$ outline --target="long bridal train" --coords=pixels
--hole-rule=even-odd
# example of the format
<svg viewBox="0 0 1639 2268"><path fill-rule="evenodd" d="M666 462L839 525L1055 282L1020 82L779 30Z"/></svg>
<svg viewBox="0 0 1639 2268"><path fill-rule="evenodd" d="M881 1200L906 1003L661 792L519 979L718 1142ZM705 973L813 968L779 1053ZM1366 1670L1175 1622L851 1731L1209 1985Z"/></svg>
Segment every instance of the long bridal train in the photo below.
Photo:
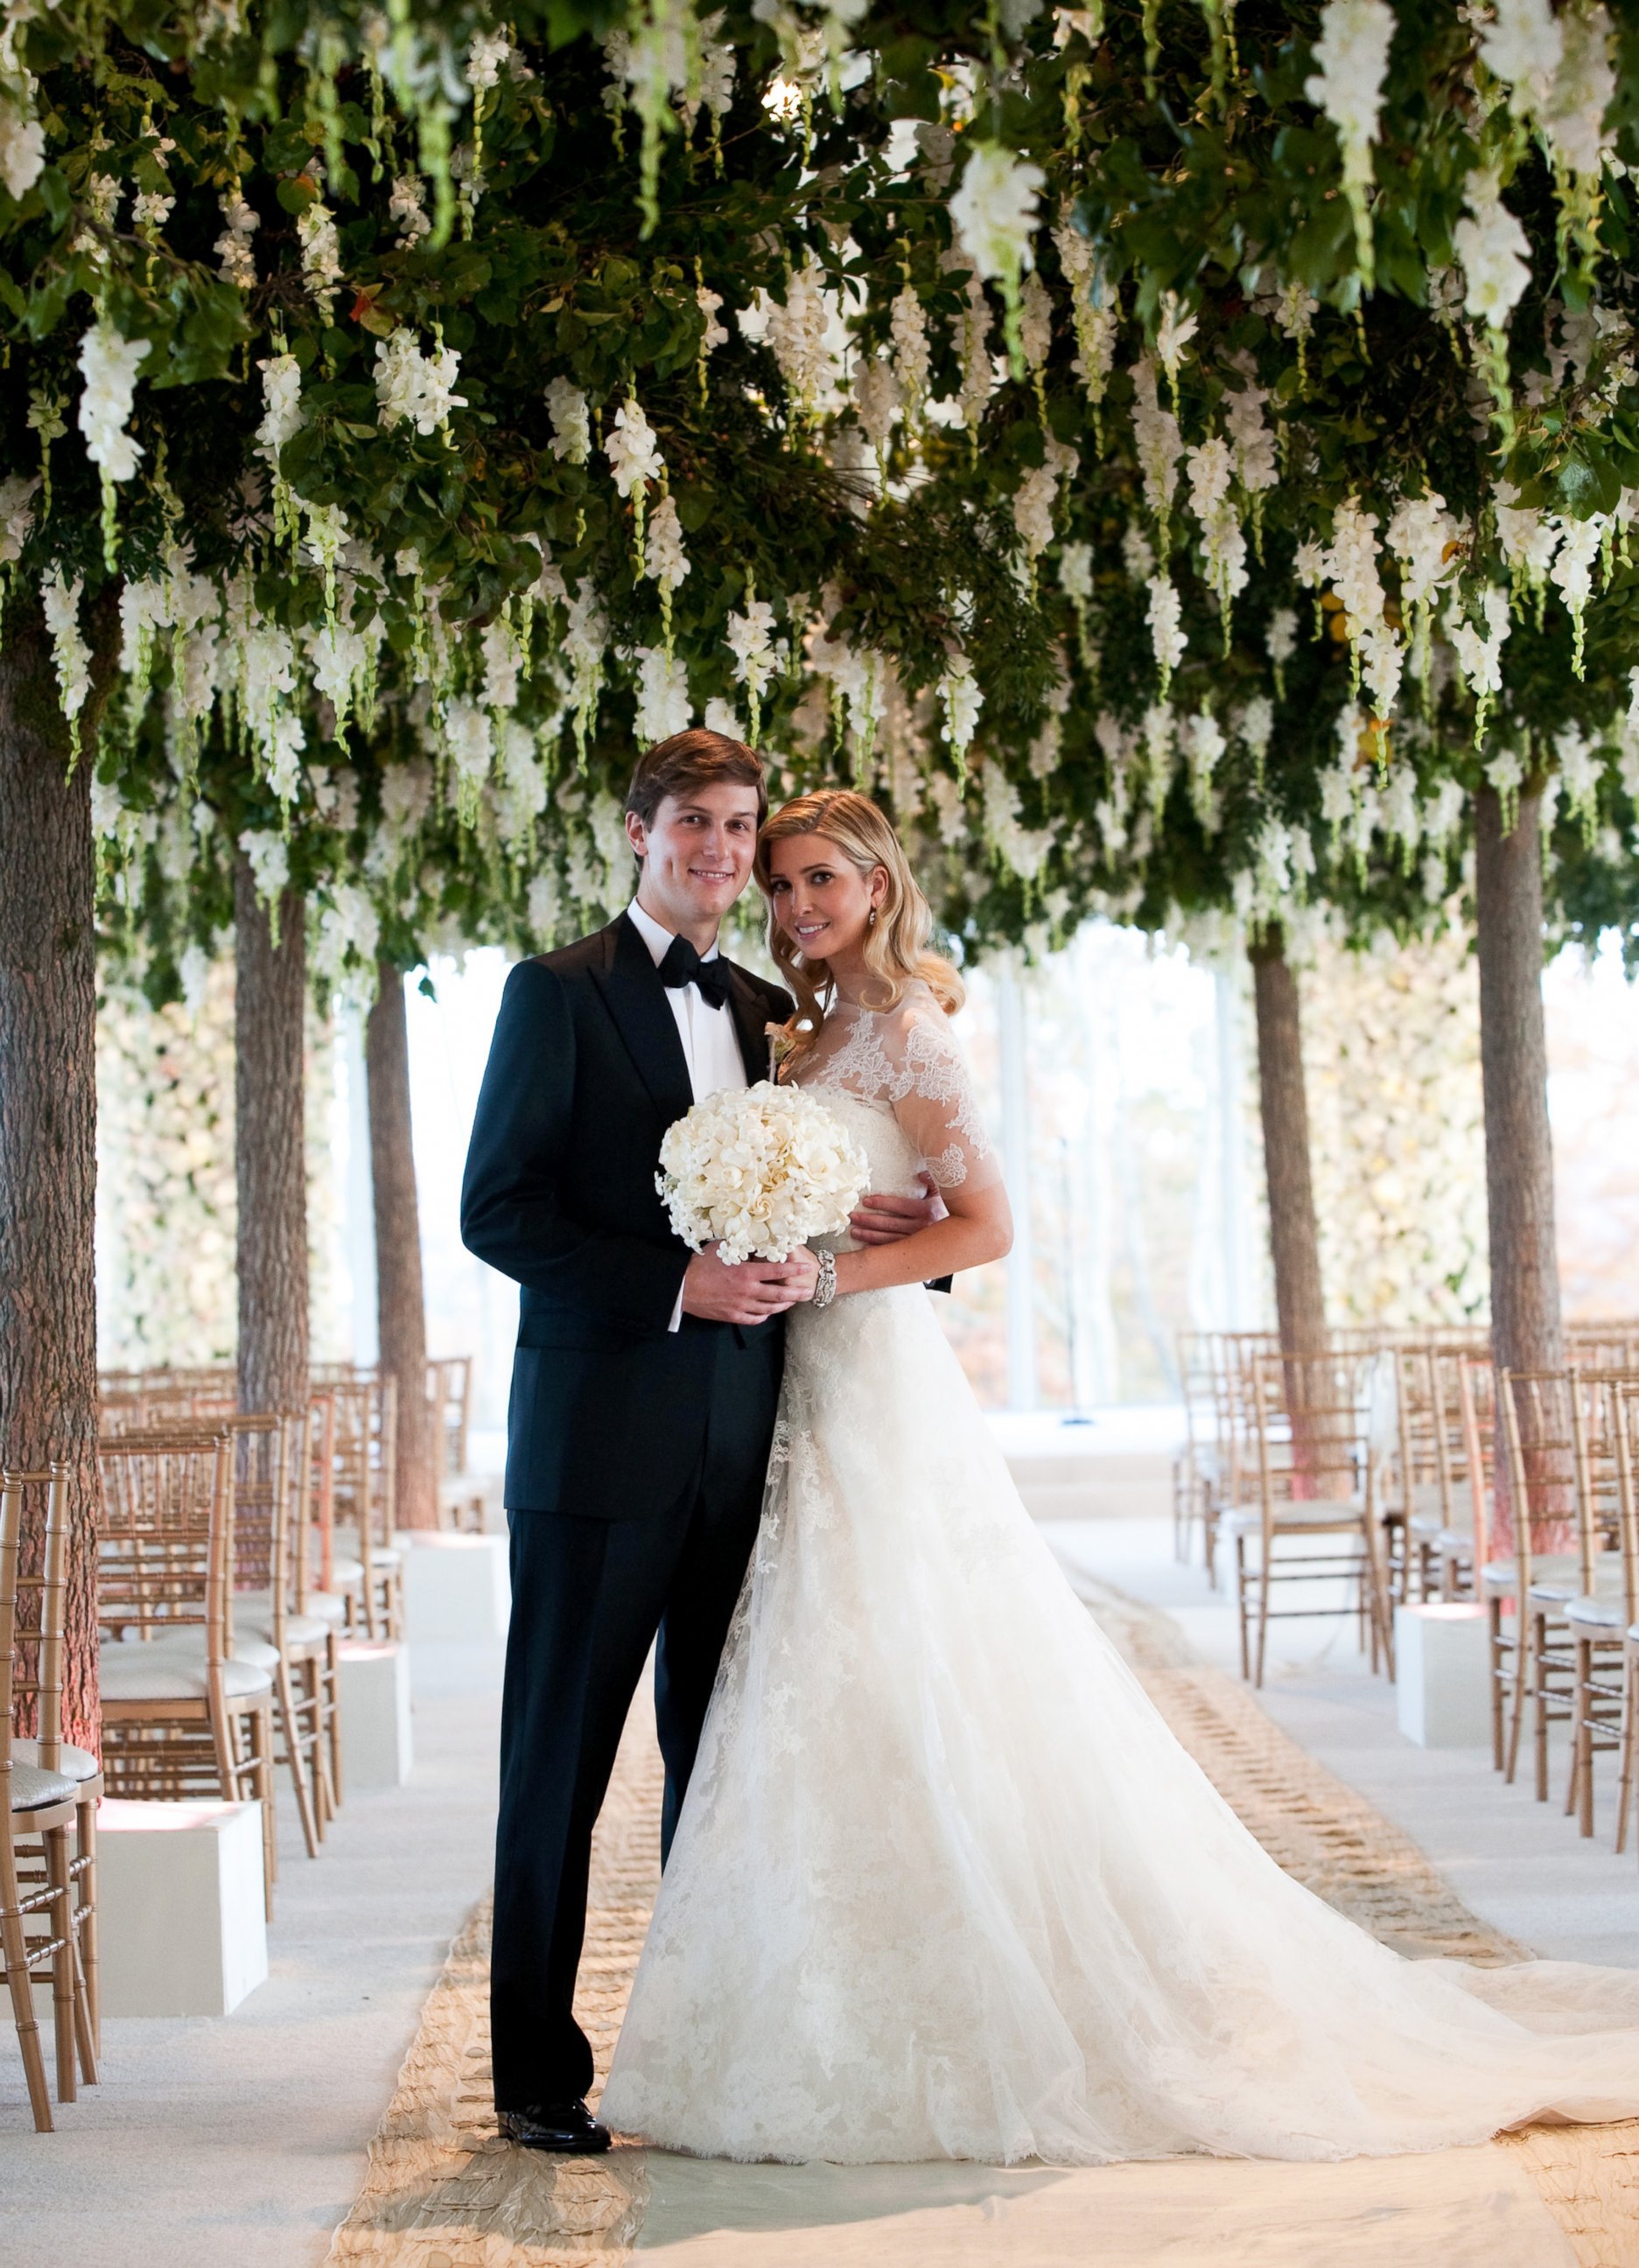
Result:
<svg viewBox="0 0 1639 2268"><path fill-rule="evenodd" d="M1468 2143L1547 2111L1585 2121L1639 2115L1639 1977L1545 1962L1501 1970L1400 1958L1281 1872L1180 1748L1126 1666L1072 1594L1027 1514L922 1291L867 1293L791 1316L784 1410L764 1520L602 2108L607 2120L665 2146L735 2159L1096 2162L1201 2152L1295 2160L1421 2151ZM923 1156L941 1153L925 1123L903 1130L906 1089L940 1085L952 1143L976 1138L954 1049L934 1025L868 1070L858 1038L808 1074L870 1152L874 1188L908 1189Z"/></svg>

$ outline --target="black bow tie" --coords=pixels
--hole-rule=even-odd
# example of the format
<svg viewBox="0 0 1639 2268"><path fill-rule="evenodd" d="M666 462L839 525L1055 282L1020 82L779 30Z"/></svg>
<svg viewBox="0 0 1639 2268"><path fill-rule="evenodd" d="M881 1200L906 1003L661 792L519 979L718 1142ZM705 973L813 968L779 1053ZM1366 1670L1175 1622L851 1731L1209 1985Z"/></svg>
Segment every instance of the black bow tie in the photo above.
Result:
<svg viewBox="0 0 1639 2268"><path fill-rule="evenodd" d="M688 939L681 936L674 937L658 967L661 981L670 990L694 984L705 1003L719 1009L726 1005L729 997L729 980L727 966L720 957L704 961Z"/></svg>

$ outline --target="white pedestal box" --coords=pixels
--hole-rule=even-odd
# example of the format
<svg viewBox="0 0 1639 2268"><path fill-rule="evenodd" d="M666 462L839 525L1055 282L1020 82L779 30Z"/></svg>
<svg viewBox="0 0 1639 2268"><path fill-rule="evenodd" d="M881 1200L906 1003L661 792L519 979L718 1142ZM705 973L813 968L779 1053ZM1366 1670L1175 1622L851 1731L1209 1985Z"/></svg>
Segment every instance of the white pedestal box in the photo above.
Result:
<svg viewBox="0 0 1639 2268"><path fill-rule="evenodd" d="M395 1540L406 1547L404 1571L408 1634L412 1641L481 1641L505 1638L510 1609L508 1539L503 1535L402 1532Z"/></svg>
<svg viewBox="0 0 1639 2268"><path fill-rule="evenodd" d="M338 1645L339 1704L341 1715L343 1797L351 1792L402 1786L410 1777L413 1758L409 1649L399 1643L348 1638Z"/></svg>
<svg viewBox="0 0 1639 2268"><path fill-rule="evenodd" d="M1491 1739L1486 1618L1483 1606L1461 1602L1399 1605L1395 1611L1396 1698L1399 1729L1408 1739L1424 1748L1482 1746Z"/></svg>
<svg viewBox="0 0 1639 2268"><path fill-rule="evenodd" d="M109 2017L219 2017L231 2012L269 1976L260 1802L203 1799L170 1802L106 1799L99 1808L99 1934L101 2008Z"/></svg>

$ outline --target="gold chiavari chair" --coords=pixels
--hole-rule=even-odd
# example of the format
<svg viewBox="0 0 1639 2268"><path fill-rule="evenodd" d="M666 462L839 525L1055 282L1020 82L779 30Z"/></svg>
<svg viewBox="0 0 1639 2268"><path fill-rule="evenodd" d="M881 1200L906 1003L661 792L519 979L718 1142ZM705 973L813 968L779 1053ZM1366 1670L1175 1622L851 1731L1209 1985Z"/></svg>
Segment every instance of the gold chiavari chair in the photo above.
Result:
<svg viewBox="0 0 1639 2268"><path fill-rule="evenodd" d="M1577 1595L1563 1605L1572 1649L1573 1744L1566 1811L1576 1811L1583 1836L1594 1833L1593 1756L1614 1749L1625 1762L1626 1632L1639 1616L1639 1504L1635 1503L1635 1416L1639 1413L1639 1369L1582 1373L1586 1401L1586 1454L1578 1489L1578 1558L1583 1581ZM1619 1799L1618 1849L1621 1847L1621 1804Z"/></svg>
<svg viewBox="0 0 1639 2268"><path fill-rule="evenodd" d="M1583 1412L1574 1372L1498 1372L1495 1389L1508 1488L1497 1494L1495 1541L1503 1550L1476 1567L1478 1586L1487 1606L1493 1696L1494 1761L1498 1761L1499 1705L1506 1697L1506 1741L1499 1760L1510 1784L1515 1777L1526 1698L1533 1702L1537 1799L1547 1798L1547 1745L1550 1723L1570 1720L1572 1660L1564 1637L1563 1604L1583 1588L1576 1555L1577 1489L1584 1454Z"/></svg>
<svg viewBox="0 0 1639 2268"><path fill-rule="evenodd" d="M365 1630L372 1638L397 1639L403 1633L403 1552L394 1540L396 1505L395 1469L396 1383L392 1373L380 1373L329 1385L336 1412L333 1497L336 1541L336 1572L338 1587L362 1582Z"/></svg>
<svg viewBox="0 0 1639 2268"><path fill-rule="evenodd" d="M78 1865L79 1781L63 1767L61 1716L68 1519L66 1468L54 1465L47 1474L0 1473L0 1791L4 1792L9 1832L0 1842L0 1961L10 1992L36 2131L50 2132L53 2124L33 1992L33 1972L48 1969L51 1974L58 2098L73 2101L80 2073L88 2085L98 2080L92 2013L79 1949L79 1911L94 1902L94 1856L86 1867ZM38 1576L22 1574L20 1546L26 1498L43 1495L43 1555ZM35 1728L29 1748L18 1741L13 1727L19 1704L32 1715ZM30 1624L18 1618L19 1598L32 1595L37 1612Z"/></svg>
<svg viewBox="0 0 1639 2268"><path fill-rule="evenodd" d="M294 1525L292 1501L308 1452L306 1417L290 1414L233 1417L224 1422L233 1444L233 1470L226 1562L230 1573L225 1602L227 1650L233 1659L264 1671L272 1682L277 1730L292 1780L306 1851L315 1858L328 1814L334 1809L328 1756L323 1745L325 1669L330 1648L329 1626L317 1617L293 1615L290 1604L290 1545ZM161 1642L201 1658L205 1633L196 1627Z"/></svg>
<svg viewBox="0 0 1639 2268"><path fill-rule="evenodd" d="M1296 1356L1257 1355L1251 1364L1259 1501L1227 1513L1223 1525L1234 1538L1243 1675L1262 1685L1269 1622L1359 1611L1370 1625L1373 1667L1381 1658L1392 1675L1392 1654L1362 1356L1335 1353ZM1277 1584L1341 1581L1355 1590L1341 1607L1304 1604L1281 1609L1271 1602ZM1247 1559L1249 1540L1259 1545L1256 1565Z"/></svg>
<svg viewBox="0 0 1639 2268"><path fill-rule="evenodd" d="M1193 1532L1200 1525L1209 1577L1215 1587L1215 1571L1209 1526L1212 1517L1211 1493L1216 1444L1213 1334L1202 1331L1180 1331L1176 1337L1186 1429L1185 1442L1172 1464L1174 1557L1182 1563L1191 1558Z"/></svg>
<svg viewBox="0 0 1639 2268"><path fill-rule="evenodd" d="M469 1471L473 1369L471 1356L436 1358L429 1362L427 1374L432 1451L438 1478L439 1524L456 1532L484 1533L491 1483L488 1477Z"/></svg>
<svg viewBox="0 0 1639 2268"><path fill-rule="evenodd" d="M1259 1357L1279 1352L1279 1335L1267 1330L1214 1333L1214 1391L1217 1446L1212 1492L1205 1529L1207 1573L1216 1588L1216 1548L1229 1516L1259 1504L1258 1397L1254 1386L1254 1365Z"/></svg>
<svg viewBox="0 0 1639 2268"><path fill-rule="evenodd" d="M1454 1334L1401 1343L1393 1348L1397 1398L1397 1484L1405 1519L1404 1575L1400 1596L1425 1602L1443 1595L1442 1536L1453 1531L1450 1557L1454 1567L1464 1545L1472 1545L1472 1505L1464 1493L1466 1477L1455 1363L1466 1353L1483 1354L1483 1341L1468 1334L1468 1348Z"/></svg>
<svg viewBox="0 0 1639 2268"><path fill-rule="evenodd" d="M273 1681L267 1669L233 1654L229 1557L233 1530L233 1439L225 1428L212 1434L130 1436L100 1444L104 1506L98 1548L98 1610L105 1771L111 1793L150 1800L177 1800L204 1794L261 1803L267 1904L269 1914L277 1866L273 1803Z"/></svg>
<svg viewBox="0 0 1639 2268"><path fill-rule="evenodd" d="M1435 1540L1439 1598L1447 1602L1479 1594L1476 1568L1487 1559L1494 1504L1496 1444L1495 1375L1486 1351L1436 1351L1433 1366L1438 1465L1444 1521Z"/></svg>

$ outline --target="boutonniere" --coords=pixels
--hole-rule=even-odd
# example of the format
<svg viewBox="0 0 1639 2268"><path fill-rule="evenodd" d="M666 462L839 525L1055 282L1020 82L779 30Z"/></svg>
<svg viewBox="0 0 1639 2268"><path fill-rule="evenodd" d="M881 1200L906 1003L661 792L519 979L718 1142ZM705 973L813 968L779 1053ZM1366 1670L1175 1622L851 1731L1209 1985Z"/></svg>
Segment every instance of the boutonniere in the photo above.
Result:
<svg viewBox="0 0 1639 2268"><path fill-rule="evenodd" d="M768 1042L770 1080L774 1084L779 1084L781 1070L797 1049L797 1018L794 1014L784 1023L769 1020L764 1027L764 1035Z"/></svg>

